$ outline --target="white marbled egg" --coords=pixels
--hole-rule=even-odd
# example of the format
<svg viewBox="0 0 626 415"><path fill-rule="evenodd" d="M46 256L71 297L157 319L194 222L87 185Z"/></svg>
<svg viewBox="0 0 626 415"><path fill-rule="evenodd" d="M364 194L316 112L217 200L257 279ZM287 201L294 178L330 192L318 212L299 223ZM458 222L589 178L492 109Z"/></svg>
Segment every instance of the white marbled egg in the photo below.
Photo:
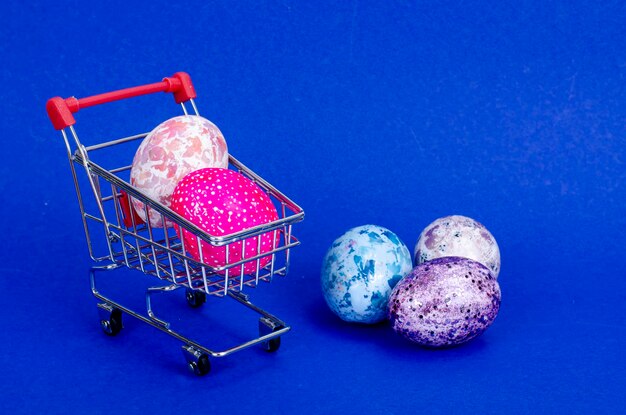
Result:
<svg viewBox="0 0 626 415"><path fill-rule="evenodd" d="M189 115L174 117L162 123L149 133L140 145L133 160L130 177L130 183L149 197L169 208L171 196L178 182L189 173L204 168L228 168L228 151L226 142L220 130L210 121L200 116ZM153 209L147 209L151 225L155 227L162 227L163 223L161 215ZM144 204L137 200L133 199L133 206L139 216L142 220L146 221L147 217Z"/></svg>
<svg viewBox="0 0 626 415"><path fill-rule="evenodd" d="M416 265L437 258L454 256L468 258L485 265L497 279L500 269L500 253L498 245L494 237L482 224L471 218L459 215L453 215L436 219L422 231L414 250L414 261Z"/></svg>

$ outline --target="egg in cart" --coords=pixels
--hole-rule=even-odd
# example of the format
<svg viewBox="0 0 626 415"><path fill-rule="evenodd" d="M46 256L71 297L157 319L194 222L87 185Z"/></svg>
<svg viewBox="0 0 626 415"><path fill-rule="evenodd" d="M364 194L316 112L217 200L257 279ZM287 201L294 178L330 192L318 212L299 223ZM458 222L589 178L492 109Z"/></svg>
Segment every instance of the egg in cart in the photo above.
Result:
<svg viewBox="0 0 626 415"><path fill-rule="evenodd" d="M252 303L244 290L272 280L273 276L287 276L291 250L300 244L292 231L295 224L304 218L304 210L272 185L229 154L227 167L257 184L277 208L278 218L226 235L212 235L129 183L130 162L106 167L97 162L99 152L137 143L144 139L149 133L139 134L87 146L82 145L75 128L74 113L89 107L133 97L160 92L171 93L185 115L199 115L194 99L196 95L190 76L182 71L159 82L78 99L55 97L47 101L47 111L54 128L62 134L76 191L90 257L96 263L89 271L92 294L99 300L98 307L102 329L108 335L117 335L123 327L122 320L125 315L131 316L183 342L182 350L190 369L199 376L210 372L210 358L224 357L257 344L270 352L279 350L281 336L291 329L284 321ZM176 291L185 289L185 298L192 308L200 307L210 297L226 297L260 315L258 336L223 350L213 350L174 330L171 323L157 316L151 299L156 294ZM158 278L163 284L147 288L145 295L145 310L134 310L102 294L97 284L100 273L122 268L128 268ZM224 252L225 261L217 264L203 258L203 249L197 250L197 255L190 254L190 240L196 246L212 246ZM253 242L259 244L265 235L270 235L271 247L262 250L259 245L256 250L244 249ZM139 215L135 206L145 210Z"/></svg>

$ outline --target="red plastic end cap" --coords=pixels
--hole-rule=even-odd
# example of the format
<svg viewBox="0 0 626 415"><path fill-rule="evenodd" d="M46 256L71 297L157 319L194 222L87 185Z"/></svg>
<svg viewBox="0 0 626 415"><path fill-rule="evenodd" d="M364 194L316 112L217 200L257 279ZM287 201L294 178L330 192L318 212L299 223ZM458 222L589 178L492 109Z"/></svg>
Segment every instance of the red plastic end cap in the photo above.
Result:
<svg viewBox="0 0 626 415"><path fill-rule="evenodd" d="M196 98L197 96L190 77L187 73L183 72L177 72L171 77L180 81L180 87L173 93L175 101L178 104L189 101L188 100Z"/></svg>
<svg viewBox="0 0 626 415"><path fill-rule="evenodd" d="M56 130L61 130L71 125L75 125L75 120L70 109L64 99L60 97L55 97L48 100L46 105L46 109L49 117L53 125Z"/></svg>
<svg viewBox="0 0 626 415"><path fill-rule="evenodd" d="M131 228L133 225L133 223L137 226L145 223L138 215L131 204L128 195L125 191L121 191L121 195L119 199L120 205L122 211L124 224L127 228Z"/></svg>

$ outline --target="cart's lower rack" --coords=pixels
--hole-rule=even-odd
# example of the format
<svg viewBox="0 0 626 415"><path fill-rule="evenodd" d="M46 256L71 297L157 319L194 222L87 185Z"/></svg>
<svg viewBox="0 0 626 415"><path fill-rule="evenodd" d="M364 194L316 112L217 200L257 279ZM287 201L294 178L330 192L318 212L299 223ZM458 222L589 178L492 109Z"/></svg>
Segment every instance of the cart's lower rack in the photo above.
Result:
<svg viewBox="0 0 626 415"><path fill-rule="evenodd" d="M101 271L109 271L122 267L122 264L113 263L108 265L92 267L90 271L90 279L92 294L102 302L98 304L101 326L105 333L112 336L117 335L123 327L122 320L124 314L134 317L158 329L183 342L182 350L190 370L199 376L206 375L210 370L211 366L209 357L217 358L227 356L238 351L257 345L270 353L279 350L281 337L292 328L278 318L250 302L247 295L237 291L228 291L228 296L244 306L259 314L259 336L242 343L221 351L215 351L208 348L172 329L170 323L157 317L152 307L151 296L154 294L174 291L182 287L174 284L148 288L146 292L146 314L140 313L124 306L100 293L96 283L96 274ZM207 300L204 292L187 288L186 299L189 305L195 308L200 306Z"/></svg>

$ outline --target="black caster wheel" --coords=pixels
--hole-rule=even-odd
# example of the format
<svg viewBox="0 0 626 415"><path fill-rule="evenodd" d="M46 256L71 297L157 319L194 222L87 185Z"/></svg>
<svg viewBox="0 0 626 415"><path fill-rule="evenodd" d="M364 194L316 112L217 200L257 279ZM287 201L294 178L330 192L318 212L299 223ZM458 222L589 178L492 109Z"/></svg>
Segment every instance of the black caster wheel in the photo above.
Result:
<svg viewBox="0 0 626 415"><path fill-rule="evenodd" d="M278 321L265 317L261 317L259 320L259 334L262 336L281 330L285 327ZM268 352L276 352L280 348L281 342L281 337L279 336L268 340L261 343L261 347Z"/></svg>
<svg viewBox="0 0 626 415"><path fill-rule="evenodd" d="M186 292L186 299L190 307L195 308L197 308L203 305L206 301L206 293L204 292L195 290L187 289Z"/></svg>
<svg viewBox="0 0 626 415"><path fill-rule="evenodd" d="M122 325L122 313L120 309L114 308L110 313L108 319L101 319L101 326L105 334L110 336L114 336L118 334L121 330L123 326Z"/></svg>
<svg viewBox="0 0 626 415"><path fill-rule="evenodd" d="M203 376L209 373L211 369L210 361L208 355L195 347L190 345L186 345L182 347L183 354L187 362L188 367L192 372L198 376Z"/></svg>
<svg viewBox="0 0 626 415"><path fill-rule="evenodd" d="M195 362L189 362L188 364L191 371L198 376L204 376L210 372L211 366L209 358L206 354L202 354Z"/></svg>
<svg viewBox="0 0 626 415"><path fill-rule="evenodd" d="M265 342L265 350L268 352L275 352L280 348L281 342L281 337L277 337Z"/></svg>

